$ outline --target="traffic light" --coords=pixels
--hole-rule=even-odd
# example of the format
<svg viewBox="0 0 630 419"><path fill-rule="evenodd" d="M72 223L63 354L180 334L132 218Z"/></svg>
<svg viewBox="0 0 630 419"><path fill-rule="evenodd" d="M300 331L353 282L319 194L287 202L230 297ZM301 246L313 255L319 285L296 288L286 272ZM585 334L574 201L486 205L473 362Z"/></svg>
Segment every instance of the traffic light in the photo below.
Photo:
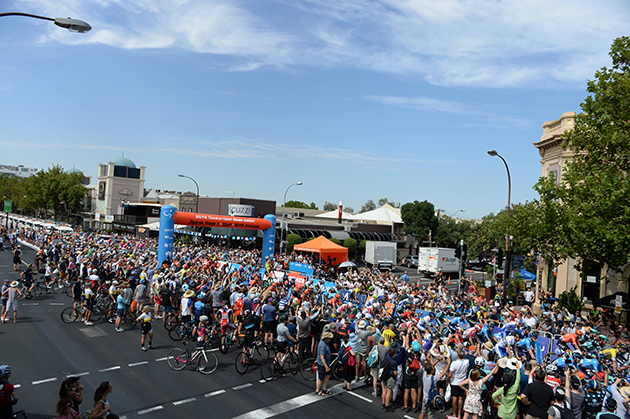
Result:
<svg viewBox="0 0 630 419"><path fill-rule="evenodd" d="M504 254L503 249L499 249L497 254L496 263L496 267L499 268L503 265Z"/></svg>
<svg viewBox="0 0 630 419"><path fill-rule="evenodd" d="M461 250L462 256L462 260L465 261L467 260L467 250L468 246L467 243L464 242L462 246L462 252Z"/></svg>
<svg viewBox="0 0 630 419"><path fill-rule="evenodd" d="M455 253L455 257L459 259L460 257L461 259L461 246L459 244L456 246Z"/></svg>

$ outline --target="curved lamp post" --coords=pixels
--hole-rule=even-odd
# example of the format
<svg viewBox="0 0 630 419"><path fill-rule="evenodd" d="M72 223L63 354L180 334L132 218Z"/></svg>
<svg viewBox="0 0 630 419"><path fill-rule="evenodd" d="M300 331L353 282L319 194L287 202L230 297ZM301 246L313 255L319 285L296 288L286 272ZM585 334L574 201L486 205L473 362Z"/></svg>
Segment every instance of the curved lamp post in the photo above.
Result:
<svg viewBox="0 0 630 419"><path fill-rule="evenodd" d="M509 284L509 280L510 274L509 270L511 265L511 255L507 252L509 252L510 239L509 235L506 235L506 243L505 248L506 256L504 274L504 291L503 296L504 304L507 299L507 295ZM506 161L502 156L498 154L496 150L488 150L487 153L491 156L498 156L503 162L506 168L508 181L508 204L507 208L508 218L510 215L510 210L511 188L511 179L508 165Z"/></svg>
<svg viewBox="0 0 630 419"><path fill-rule="evenodd" d="M69 18L53 18L31 14L18 12L9 12L7 13L0 13L0 17L9 16L22 16L51 21L56 25L60 27L65 28L72 32L85 33L91 30L92 28L89 24L81 20Z"/></svg>
<svg viewBox="0 0 630 419"><path fill-rule="evenodd" d="M286 190L284 195L284 199L282 217L282 228L281 239L280 253L282 253L282 249L283 245L286 252L285 233L285 227L286 225L285 220L286 198L288 192L291 187L296 185L300 186L303 185L303 182L297 182L288 186Z"/></svg>
<svg viewBox="0 0 630 419"><path fill-rule="evenodd" d="M197 190L196 197L196 208L195 212L198 213L198 209L199 191L199 186L195 179L192 179L194 178L182 174L178 174L178 177L182 178L186 178L191 180L195 183L196 187L196 192Z"/></svg>

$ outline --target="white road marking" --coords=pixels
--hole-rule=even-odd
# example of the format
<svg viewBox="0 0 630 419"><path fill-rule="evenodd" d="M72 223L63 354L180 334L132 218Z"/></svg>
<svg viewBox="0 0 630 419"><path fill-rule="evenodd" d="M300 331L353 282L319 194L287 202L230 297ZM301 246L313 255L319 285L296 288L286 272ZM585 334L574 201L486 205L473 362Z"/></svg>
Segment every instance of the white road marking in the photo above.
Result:
<svg viewBox="0 0 630 419"><path fill-rule="evenodd" d="M67 304L63 303L50 303L51 306L64 306Z"/></svg>
<svg viewBox="0 0 630 419"><path fill-rule="evenodd" d="M66 375L66 378L73 377L78 377L88 375L91 373L89 372L81 372L83 373L72 374Z"/></svg>
<svg viewBox="0 0 630 419"><path fill-rule="evenodd" d="M247 388L253 385L250 383L245 384L237 386L231 388L236 391L242 389Z"/></svg>
<svg viewBox="0 0 630 419"><path fill-rule="evenodd" d="M222 394L226 392L224 389L222 389L209 393L205 394L204 397L209 398L207 397L211 397Z"/></svg>
<svg viewBox="0 0 630 419"><path fill-rule="evenodd" d="M372 404L373 400L350 391L351 392L346 392L346 394L349 394ZM413 417L412 419L414 419Z"/></svg>
<svg viewBox="0 0 630 419"><path fill-rule="evenodd" d="M143 361L139 362L133 363L128 364L129 367L132 367L141 365L148 364L148 361Z"/></svg>
<svg viewBox="0 0 630 419"><path fill-rule="evenodd" d="M405 418L408 419L417 419L408 415L404 415Z"/></svg>
<svg viewBox="0 0 630 419"><path fill-rule="evenodd" d="M14 384L14 388L19 388L22 386L20 384L16 384L15 386Z"/></svg>
<svg viewBox="0 0 630 419"><path fill-rule="evenodd" d="M183 404L196 401L196 398L193 397L193 398L186 399L174 402L173 401L173 405L177 406Z"/></svg>
<svg viewBox="0 0 630 419"><path fill-rule="evenodd" d="M214 352L219 350L219 348L213 348L208 351L210 352Z"/></svg>
<svg viewBox="0 0 630 419"><path fill-rule="evenodd" d="M39 305L39 303L22 303L23 306L35 306Z"/></svg>
<svg viewBox="0 0 630 419"><path fill-rule="evenodd" d="M258 381L261 383L267 383L267 380L262 379Z"/></svg>
<svg viewBox="0 0 630 419"><path fill-rule="evenodd" d="M119 366L115 366L113 367L102 369L100 369L99 372L106 372L116 370L122 368Z"/></svg>
<svg viewBox="0 0 630 419"><path fill-rule="evenodd" d="M279 415L325 399L332 396L320 396L313 392L308 394L300 396L278 403L274 405L252 411L233 418L234 419L264 419ZM339 384L329 389L334 395L340 393L342 384Z"/></svg>
<svg viewBox="0 0 630 419"><path fill-rule="evenodd" d="M164 361L168 359L168 357L165 357L161 358L155 359L156 362Z"/></svg>
<svg viewBox="0 0 630 419"><path fill-rule="evenodd" d="M137 412L138 415L141 415L163 409L163 406L159 405L161 406L156 406L152 408L140 411Z"/></svg>
<svg viewBox="0 0 630 419"><path fill-rule="evenodd" d="M55 377L51 378L37 381L33 381L32 384L33 385L35 385L50 382L57 381L57 378Z"/></svg>

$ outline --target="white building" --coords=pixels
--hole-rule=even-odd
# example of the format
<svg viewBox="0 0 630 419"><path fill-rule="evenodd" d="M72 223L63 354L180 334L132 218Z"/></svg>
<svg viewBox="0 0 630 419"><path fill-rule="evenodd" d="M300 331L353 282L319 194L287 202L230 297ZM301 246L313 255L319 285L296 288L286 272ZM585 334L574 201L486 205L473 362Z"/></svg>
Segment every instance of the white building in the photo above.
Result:
<svg viewBox="0 0 630 419"><path fill-rule="evenodd" d="M9 165L0 165L0 175L8 175L25 178L35 174L39 169L25 167L22 165L15 166Z"/></svg>
<svg viewBox="0 0 630 419"><path fill-rule="evenodd" d="M107 217L117 214L122 214L123 203L132 202L140 202L144 195L145 172L146 166L137 167L133 161L125 157L118 157L105 164L99 164L99 170L96 203L96 213L100 214L101 221L108 221L114 218Z"/></svg>

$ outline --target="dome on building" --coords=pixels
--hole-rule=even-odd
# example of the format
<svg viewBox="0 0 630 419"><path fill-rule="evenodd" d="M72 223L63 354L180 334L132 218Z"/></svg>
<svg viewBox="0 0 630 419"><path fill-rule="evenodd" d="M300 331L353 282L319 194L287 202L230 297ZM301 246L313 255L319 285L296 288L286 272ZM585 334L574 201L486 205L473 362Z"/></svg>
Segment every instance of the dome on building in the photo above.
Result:
<svg viewBox="0 0 630 419"><path fill-rule="evenodd" d="M132 168L136 168L136 167L135 163L131 160L123 156L112 159L110 162L115 164L117 166L122 166Z"/></svg>
<svg viewBox="0 0 630 419"><path fill-rule="evenodd" d="M67 173L69 174L73 174L77 173L82 174L84 173L80 170L74 167L71 169L67 170Z"/></svg>

